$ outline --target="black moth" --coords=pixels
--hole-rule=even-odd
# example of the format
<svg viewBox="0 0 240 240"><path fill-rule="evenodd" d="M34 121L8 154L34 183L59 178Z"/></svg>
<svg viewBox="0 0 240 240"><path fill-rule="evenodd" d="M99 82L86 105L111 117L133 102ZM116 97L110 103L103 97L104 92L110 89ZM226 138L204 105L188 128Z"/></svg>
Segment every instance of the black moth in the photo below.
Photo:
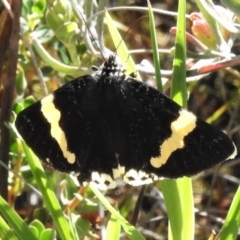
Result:
<svg viewBox="0 0 240 240"><path fill-rule="evenodd" d="M24 140L40 159L57 170L67 173L75 172L79 174L78 178L81 183L94 181L100 189L112 188L116 186L115 180L120 177L127 183L135 186L149 183L160 178L175 178L194 175L225 160L233 158L236 154L236 149L234 144L224 133L196 117L154 88L125 75L116 62L115 56L110 56L109 60L105 62L103 66L90 75L80 77L64 85L48 96L30 106L18 114L15 124L18 131Z"/></svg>

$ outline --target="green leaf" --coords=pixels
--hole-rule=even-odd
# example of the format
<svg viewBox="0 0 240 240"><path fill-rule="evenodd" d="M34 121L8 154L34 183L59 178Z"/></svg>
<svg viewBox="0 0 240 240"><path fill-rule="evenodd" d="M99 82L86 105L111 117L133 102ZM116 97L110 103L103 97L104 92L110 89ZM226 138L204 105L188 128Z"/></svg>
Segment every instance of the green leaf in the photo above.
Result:
<svg viewBox="0 0 240 240"><path fill-rule="evenodd" d="M224 39L221 31L219 27L219 23L220 24L229 31L236 34L239 34L238 28L234 27L233 23L224 18L219 14L211 0L196 0L196 2L201 12L206 20L210 26L217 40L219 47L220 51L230 51L229 47Z"/></svg>
<svg viewBox="0 0 240 240"><path fill-rule="evenodd" d="M59 26L59 27L55 33L57 38L63 43L66 45L76 45L77 37L76 33L78 28L78 27L77 23L73 22L67 22Z"/></svg>
<svg viewBox="0 0 240 240"><path fill-rule="evenodd" d="M26 237L27 235L29 239L33 240L37 239L32 232L25 222L13 209L0 195L0 212L2 216L3 216L14 231L14 232L18 237L20 239L26 239Z"/></svg>
<svg viewBox="0 0 240 240"><path fill-rule="evenodd" d="M38 231L40 234L45 228L43 224L41 224L43 223L36 219L32 222L31 222L30 226L34 226Z"/></svg>
<svg viewBox="0 0 240 240"><path fill-rule="evenodd" d="M221 3L230 10L237 15L240 15L240 4L239 0L221 0Z"/></svg>
<svg viewBox="0 0 240 240"><path fill-rule="evenodd" d="M52 5L49 6L46 12L46 20L49 27L54 31L56 31L58 28L60 26L66 22L69 22L71 18L72 14L72 8L70 2L66 0L57 0L53 1Z"/></svg>
<svg viewBox="0 0 240 240"><path fill-rule="evenodd" d="M27 83L25 76L25 73L23 69L18 69L16 77L16 88L15 86L17 94L20 95L24 93L22 92L26 89Z"/></svg>
<svg viewBox="0 0 240 240"><path fill-rule="evenodd" d="M54 239L55 235L52 229L46 229L42 231L38 239L39 240L50 240L55 239L55 237Z"/></svg>
<svg viewBox="0 0 240 240"><path fill-rule="evenodd" d="M39 13L37 14L41 13L45 13L44 12L46 8L46 0L36 0L38 1L34 1L34 3L32 7L32 12L35 13Z"/></svg>
<svg viewBox="0 0 240 240"><path fill-rule="evenodd" d="M91 228L91 223L88 221L80 217L79 217L76 222L75 225L76 229L79 239L84 239L84 238L89 232Z"/></svg>
<svg viewBox="0 0 240 240"><path fill-rule="evenodd" d="M44 43L49 42L54 36L54 32L52 30L51 31L47 25L43 25L43 24L41 25L36 27L36 28L31 34L31 36L38 39L40 41L38 42Z"/></svg>
<svg viewBox="0 0 240 240"><path fill-rule="evenodd" d="M38 238L40 233L39 233L38 229L34 226L29 226L29 228L36 238Z"/></svg>
<svg viewBox="0 0 240 240"><path fill-rule="evenodd" d="M79 67L68 66L68 65L63 64L52 57L44 48L38 40L39 39L35 38L32 41L32 43L35 49L38 53L42 59L47 65L52 67L55 70L63 73L68 74L72 76L79 75L80 72Z"/></svg>

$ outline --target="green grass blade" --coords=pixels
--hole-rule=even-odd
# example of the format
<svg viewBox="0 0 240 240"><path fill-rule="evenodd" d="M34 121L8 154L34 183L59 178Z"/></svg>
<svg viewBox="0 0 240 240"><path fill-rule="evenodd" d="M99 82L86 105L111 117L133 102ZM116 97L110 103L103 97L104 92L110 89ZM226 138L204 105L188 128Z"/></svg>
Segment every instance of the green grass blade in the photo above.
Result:
<svg viewBox="0 0 240 240"><path fill-rule="evenodd" d="M108 201L94 185L95 184L90 183L90 187L91 189L99 200L113 216L116 220L120 223L124 230L130 240L144 240L144 238L141 233L124 218L114 209Z"/></svg>
<svg viewBox="0 0 240 240"><path fill-rule="evenodd" d="M13 229L12 230L9 226L1 216L0 217L0 230L1 228L0 235L0 239L3 240L18 240L18 239ZM1 205L0 208L1 210Z"/></svg>
<svg viewBox="0 0 240 240"><path fill-rule="evenodd" d="M120 223L114 215L111 215L111 217L109 221L108 220L106 235L106 240L119 239L120 239L120 235L121 227Z"/></svg>
<svg viewBox="0 0 240 240"><path fill-rule="evenodd" d="M175 53L173 65L172 87L171 90L171 98L180 105L184 107L186 107L187 103L187 99L186 80L185 82L186 76L186 40L185 31L186 27L185 18L185 2L186 1L183 0L179 1L178 17L177 24L177 31L175 43Z"/></svg>
<svg viewBox="0 0 240 240"><path fill-rule="evenodd" d="M226 218L223 226L221 231L219 235L219 240L233 240L237 239L238 232L240 224L240 187L239 187L236 193L232 202Z"/></svg>
<svg viewBox="0 0 240 240"><path fill-rule="evenodd" d="M18 239L25 240L27 235L28 237L28 239L37 240L37 239L31 231L27 224L25 222L13 209L0 195L0 212L2 216L3 216L14 231L14 232L18 237ZM1 228L1 232L0 237L7 229L5 228ZM3 227L4 227L2 223L1 225ZM5 238L0 238L3 239Z"/></svg>
<svg viewBox="0 0 240 240"><path fill-rule="evenodd" d="M53 219L56 226L56 228L61 238L61 239L68 240L74 239L70 226L63 214L63 212L57 199L55 194L49 185L48 181L41 164L37 158L31 150L27 146L23 141L23 147L29 164L36 181L41 192L46 207L50 213Z"/></svg>
<svg viewBox="0 0 240 240"><path fill-rule="evenodd" d="M155 25L153 13L151 5L149 1L148 2L148 7L149 21L149 25L150 29L152 46L153 52L153 57L155 73L155 76L157 88L159 91L163 91L162 83L161 78L160 58L159 56L158 49L157 38L155 29Z"/></svg>
<svg viewBox="0 0 240 240"><path fill-rule="evenodd" d="M165 180L161 181L161 185L163 193L167 208L170 224L169 235L169 239L180 240L193 239L194 233L194 211L191 180L190 178L182 178L175 180ZM185 8L186 4L184 0L179 1L178 13L177 30L175 46L175 53L173 71L172 85L171 94L172 99L182 106L186 106L187 100L186 81L185 83L186 75L186 69L185 65L186 61L186 54L185 19Z"/></svg>

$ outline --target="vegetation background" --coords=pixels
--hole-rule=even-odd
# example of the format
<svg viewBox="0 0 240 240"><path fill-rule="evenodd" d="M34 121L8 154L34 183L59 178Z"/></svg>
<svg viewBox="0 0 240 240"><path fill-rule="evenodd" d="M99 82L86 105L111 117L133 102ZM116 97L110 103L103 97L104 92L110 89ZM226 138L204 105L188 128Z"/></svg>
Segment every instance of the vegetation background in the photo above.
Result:
<svg viewBox="0 0 240 240"><path fill-rule="evenodd" d="M128 1L90 1L79 1L76 5L86 22L78 17L71 1L24 0L21 7L19 0L10 0L9 4L15 16L13 21L2 1L0 5L0 93L1 115L0 125L1 129L0 157L2 164L0 171L0 239L157 239L239 239L238 230L240 221L238 201L239 169L239 158L208 170L192 178L194 210L190 203L188 211L195 215L195 221L180 219L185 223L185 227L181 225L178 213L168 214L166 208L180 204L175 198L175 193L170 191L171 201L162 190L161 182L146 186L144 193L139 188L123 185L112 191L105 193L105 198L99 202L100 194L93 188L78 189L71 177L57 172L44 166L44 171L40 172L41 166L31 152L20 140L11 127L16 113L74 78L91 72L91 65L100 65L103 59L93 43L92 38L101 43L99 36L103 35L105 47L101 48L104 55L108 48L115 52L118 45L114 45L109 30L109 19L103 25L99 16L104 16L104 11L94 17L98 12L106 7L123 39L143 81L155 86L151 33L146 0ZM176 58L174 46L176 39L177 12L186 7L186 32L193 35L187 35L187 44L184 49L186 54L186 79L188 95L188 108L198 116L226 132L239 147L239 58L239 32L237 28L237 4L233 0L230 13L222 13L220 9L211 6L226 4L225 1L178 1L174 0L158 1L151 0L154 15L156 35L160 57L164 93L170 95L173 65ZM218 32L222 36L220 40L214 31L203 18L209 15ZM228 24L227 28L217 26L217 14ZM142 193L142 203L137 212L133 211L140 197ZM176 219L176 228L170 229L168 217L172 220ZM109 207L106 202L110 202L118 210L119 214ZM190 236L178 235L179 231L189 231ZM184 195L183 202L188 207L188 195ZM204 17L198 15L201 7ZM19 18L21 30L17 28ZM188 215L183 210L181 216Z"/></svg>

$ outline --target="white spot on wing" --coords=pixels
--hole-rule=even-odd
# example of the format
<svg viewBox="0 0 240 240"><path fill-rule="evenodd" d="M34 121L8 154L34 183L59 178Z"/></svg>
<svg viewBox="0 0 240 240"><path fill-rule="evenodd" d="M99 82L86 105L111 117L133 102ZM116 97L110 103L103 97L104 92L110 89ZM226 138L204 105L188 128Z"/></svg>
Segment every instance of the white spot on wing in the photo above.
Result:
<svg viewBox="0 0 240 240"><path fill-rule="evenodd" d="M133 169L130 169L124 176L123 178L124 182L125 182L133 186L137 186L151 183L159 179L159 177L154 174L149 174L141 170L137 171Z"/></svg>
<svg viewBox="0 0 240 240"><path fill-rule="evenodd" d="M184 137L188 135L196 126L196 116L190 112L184 109L182 109L178 118L173 122L171 124L172 136L171 134L170 138L166 139L160 147L160 151L161 155L160 156L151 158L150 162L152 166L156 168L160 168L163 164L165 164L170 156L175 150L180 149L184 147L184 143L183 141Z"/></svg>
<svg viewBox="0 0 240 240"><path fill-rule="evenodd" d="M51 136L58 142L60 149L61 149L64 156L70 164L74 163L76 159L75 154L74 154L69 151L68 152L67 142L65 134L62 130L59 125L59 121L61 116L60 110L59 112L55 107L53 103L54 96L51 93L50 95L46 97L41 100L41 110L44 116L50 124L51 126Z"/></svg>
<svg viewBox="0 0 240 240"><path fill-rule="evenodd" d="M108 189L108 188L112 189L110 188L115 188L117 186L115 181L114 181L110 175L104 173L92 172L91 177L91 182L93 182L96 186L99 189L104 191Z"/></svg>

